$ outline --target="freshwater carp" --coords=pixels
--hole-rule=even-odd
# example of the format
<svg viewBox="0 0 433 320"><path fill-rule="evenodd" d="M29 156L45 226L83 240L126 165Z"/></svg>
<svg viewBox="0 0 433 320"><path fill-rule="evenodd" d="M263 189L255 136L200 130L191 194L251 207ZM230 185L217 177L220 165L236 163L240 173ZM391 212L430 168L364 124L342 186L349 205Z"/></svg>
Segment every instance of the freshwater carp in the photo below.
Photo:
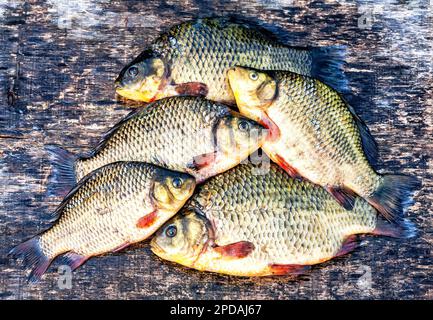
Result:
<svg viewBox="0 0 433 320"><path fill-rule="evenodd" d="M287 70L316 77L325 81L337 89L345 90L346 82L343 72L343 49L339 47L311 48L289 47L282 44L275 39L273 35L259 27L254 27L246 23L240 24L224 18L207 18L184 23L173 27L157 39L135 59L123 68L115 82L117 93L126 98L138 101L150 102L164 97L184 95L203 95L212 100L232 105L236 102L226 79L226 70L233 66L239 65L261 69L280 70Z"/></svg>
<svg viewBox="0 0 433 320"><path fill-rule="evenodd" d="M350 105L334 90L318 80L286 71L260 71L253 69L233 66L228 72L228 77L240 111L244 115L261 123L269 129L270 133L262 148L272 160L280 165L293 177L302 177L325 188L348 210L354 205L354 194L362 196L388 220L396 219L411 201L412 192L419 186L417 178L401 175L379 175L370 164L377 156L377 147L365 124L356 114Z"/></svg>
<svg viewBox="0 0 433 320"><path fill-rule="evenodd" d="M63 254L64 262L74 270L84 263L90 257L109 252L116 252L132 244L146 239L179 210L193 193L196 183L194 178L188 174L173 171L145 163L135 162L117 162L100 168L82 180L66 197L54 214L58 219L52 227L38 235L12 249L11 254L17 256L24 256L24 261L27 266L33 268L28 279L32 282L38 281L56 257Z"/></svg>
<svg viewBox="0 0 433 320"><path fill-rule="evenodd" d="M376 210L360 197L355 198L353 210L346 210L341 206L322 188L309 182L292 179L278 165L272 164L267 174L257 174L256 167L251 164L242 164L211 179L201 186L180 212L156 232L151 242L151 250L161 258L202 271L208 271L237 276L259 276L295 274L303 273L312 265L317 264L347 253L355 249L357 245L356 234L366 233L403 238L408 238L415 235L416 230L413 224L405 219L399 224L391 224L382 219L378 219Z"/></svg>
<svg viewBox="0 0 433 320"><path fill-rule="evenodd" d="M119 161L138 161L150 163L174 170L191 174L199 183L212 176L225 171L235 166L260 147L262 142L266 137L267 133L260 124L233 111L227 106L209 101L201 97L173 97L157 101L145 108L138 109L115 126L106 134L99 145L89 154L78 158L58 147L52 146L48 147L54 167L51 179L49 195L64 194L64 190L90 172L106 164Z"/></svg>

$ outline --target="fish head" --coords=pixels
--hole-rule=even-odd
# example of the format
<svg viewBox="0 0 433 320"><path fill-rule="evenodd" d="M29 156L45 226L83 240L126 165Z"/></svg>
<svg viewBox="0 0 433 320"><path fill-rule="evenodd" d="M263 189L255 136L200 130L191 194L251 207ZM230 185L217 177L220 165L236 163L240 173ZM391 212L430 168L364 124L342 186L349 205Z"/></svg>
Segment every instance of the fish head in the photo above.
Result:
<svg viewBox="0 0 433 320"><path fill-rule="evenodd" d="M251 119L245 117L234 111L229 111L231 112L219 122L216 132L217 150L224 155L225 158L233 160L238 164L256 150L261 147L267 136L267 130L259 123Z"/></svg>
<svg viewBox="0 0 433 320"><path fill-rule="evenodd" d="M183 173L161 168L158 168L158 170L154 184L153 191L153 198L157 208L172 211L178 211L191 196L195 190L196 182L195 178L187 173Z"/></svg>
<svg viewBox="0 0 433 320"><path fill-rule="evenodd" d="M137 101L150 102L162 98L163 93L167 78L167 67L162 58L161 58L150 49L143 52L129 64L122 69L115 82L116 89L116 93L125 98Z"/></svg>
<svg viewBox="0 0 433 320"><path fill-rule="evenodd" d="M213 230L209 221L205 216L199 213L194 209L184 209L157 231L150 244L153 252L161 258L187 266L193 266L194 263L206 249L209 242L213 240Z"/></svg>
<svg viewBox="0 0 433 320"><path fill-rule="evenodd" d="M232 67L227 72L227 77L231 88L235 97L236 103L241 113L257 121L261 119L263 110L264 112L274 100L277 94L277 83L273 77L269 73L250 68L240 67Z"/></svg>

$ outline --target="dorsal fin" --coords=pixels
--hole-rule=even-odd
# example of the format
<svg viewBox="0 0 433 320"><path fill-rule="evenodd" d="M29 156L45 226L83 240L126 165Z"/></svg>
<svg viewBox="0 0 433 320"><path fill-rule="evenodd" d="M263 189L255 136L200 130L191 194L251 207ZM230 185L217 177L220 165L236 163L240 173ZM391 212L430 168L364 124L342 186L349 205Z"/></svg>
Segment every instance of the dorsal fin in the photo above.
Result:
<svg viewBox="0 0 433 320"><path fill-rule="evenodd" d="M342 95L338 93L341 99L344 101L353 117L358 128L360 133L363 149L366 156L369 162L372 166L376 165L378 161L378 147L376 142L371 134L369 129L364 121L357 115L355 110L347 101Z"/></svg>

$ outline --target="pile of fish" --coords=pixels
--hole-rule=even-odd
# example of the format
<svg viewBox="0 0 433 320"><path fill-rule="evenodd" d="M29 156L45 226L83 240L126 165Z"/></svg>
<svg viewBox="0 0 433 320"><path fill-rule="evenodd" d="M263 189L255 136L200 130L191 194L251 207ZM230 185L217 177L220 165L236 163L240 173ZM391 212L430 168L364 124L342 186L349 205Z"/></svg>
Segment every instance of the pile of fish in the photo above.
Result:
<svg viewBox="0 0 433 320"><path fill-rule="evenodd" d="M376 145L365 124L341 95L345 88L342 47L298 48L285 46L262 29L230 20L213 18L198 20L177 25L161 36L121 71L116 81L116 92L124 98L142 102L142 107L138 108L110 130L89 154L76 156L57 146L47 147L53 164L49 188L49 196L64 196L64 200L54 213L55 223L51 228L12 249L11 254L24 257L24 263L31 269L29 281L38 281L58 255L62 255L64 263L75 269L91 257L119 250L153 236L151 243L152 251L161 258L199 270L241 276L294 275L305 272L310 266L350 252L357 247L357 234L369 234L408 238L416 235L416 227L404 216L419 182L412 176L379 174L371 167L377 156ZM269 157L259 156L259 149Z"/></svg>

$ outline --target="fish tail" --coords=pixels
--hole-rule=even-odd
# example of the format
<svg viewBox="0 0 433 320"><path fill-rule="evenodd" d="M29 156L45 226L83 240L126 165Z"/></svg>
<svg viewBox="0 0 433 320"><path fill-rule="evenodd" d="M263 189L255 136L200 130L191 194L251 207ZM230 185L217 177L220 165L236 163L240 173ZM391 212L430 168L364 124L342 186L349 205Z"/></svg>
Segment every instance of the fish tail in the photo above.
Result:
<svg viewBox="0 0 433 320"><path fill-rule="evenodd" d="M325 47L312 48L311 55L312 59L311 76L322 81L339 92L343 93L349 91L348 81L344 71L346 51L346 47L342 46L329 46Z"/></svg>
<svg viewBox="0 0 433 320"><path fill-rule="evenodd" d="M12 249L8 254L14 257L23 257L23 261L27 268L31 268L31 271L28 277L28 281L32 283L38 282L51 264L52 259L43 253L40 244L40 236L36 236L20 244Z"/></svg>
<svg viewBox="0 0 433 320"><path fill-rule="evenodd" d="M46 145L46 150L49 154L50 163L52 164L52 170L50 175L48 179L47 194L50 197L62 197L66 195L76 183L75 166L75 161L78 159L75 155L60 147L55 145Z"/></svg>
<svg viewBox="0 0 433 320"><path fill-rule="evenodd" d="M367 201L378 210L378 211L387 221L399 224L403 223L405 221L404 216L406 209L413 204L413 200L412 196L413 192L419 188L420 183L418 179L412 176L400 175L384 175L379 187L374 191L372 195L366 198Z"/></svg>

